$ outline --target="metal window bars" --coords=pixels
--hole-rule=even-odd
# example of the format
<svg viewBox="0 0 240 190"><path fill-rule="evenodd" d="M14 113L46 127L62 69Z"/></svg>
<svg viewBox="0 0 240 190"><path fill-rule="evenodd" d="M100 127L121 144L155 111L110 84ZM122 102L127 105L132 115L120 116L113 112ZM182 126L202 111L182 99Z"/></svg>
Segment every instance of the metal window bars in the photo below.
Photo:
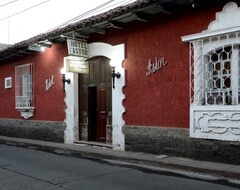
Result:
<svg viewBox="0 0 240 190"><path fill-rule="evenodd" d="M16 109L25 109L34 107L34 103L33 86L33 79L32 81L33 73L33 64L29 63L31 64L27 64L16 66L15 69L15 99L16 97L15 105Z"/></svg>
<svg viewBox="0 0 240 190"><path fill-rule="evenodd" d="M234 33L197 40L190 43L190 103L197 105L238 105L240 102L240 57L240 51L239 47L240 41L240 32Z"/></svg>

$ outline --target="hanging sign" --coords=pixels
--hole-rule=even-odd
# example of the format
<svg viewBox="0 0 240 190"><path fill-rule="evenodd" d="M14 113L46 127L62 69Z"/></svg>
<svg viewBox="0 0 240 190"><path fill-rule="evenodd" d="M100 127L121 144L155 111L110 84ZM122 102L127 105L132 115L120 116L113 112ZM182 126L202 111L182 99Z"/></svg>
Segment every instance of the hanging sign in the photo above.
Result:
<svg viewBox="0 0 240 190"><path fill-rule="evenodd" d="M69 72L73 72L77 73L88 74L89 69L88 68L88 63L85 58L83 58L72 56L70 56L65 58L66 67L66 71Z"/></svg>
<svg viewBox="0 0 240 190"><path fill-rule="evenodd" d="M159 60L156 56L155 61L156 62L152 62L152 61L150 58L149 60L147 68L146 76L149 76L159 70L166 65L167 65L168 62L166 61L164 57L161 57Z"/></svg>
<svg viewBox="0 0 240 190"><path fill-rule="evenodd" d="M70 55L72 55L82 57L88 58L88 44L85 42L78 40L71 39L67 39L68 53Z"/></svg>

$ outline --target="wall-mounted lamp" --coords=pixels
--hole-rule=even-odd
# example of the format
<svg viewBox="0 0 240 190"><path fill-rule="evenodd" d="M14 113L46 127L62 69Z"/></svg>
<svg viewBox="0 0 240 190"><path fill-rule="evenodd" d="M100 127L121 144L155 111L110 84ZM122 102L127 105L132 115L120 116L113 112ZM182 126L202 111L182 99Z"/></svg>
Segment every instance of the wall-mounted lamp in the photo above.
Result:
<svg viewBox="0 0 240 190"><path fill-rule="evenodd" d="M119 79L121 76L121 75L118 71L116 74L115 67L117 67L113 64L114 63L110 61L110 63L112 70L111 76L112 78L112 86L114 90L115 88L115 77Z"/></svg>
<svg viewBox="0 0 240 190"><path fill-rule="evenodd" d="M66 71L63 67L60 72L61 72L62 76L63 90L65 93L65 83L67 82L69 85L71 81L69 78L67 80L66 78Z"/></svg>
<svg viewBox="0 0 240 190"><path fill-rule="evenodd" d="M39 42L28 46L28 50L34 51L41 52L45 51L46 48L51 48L52 47L52 43L46 40L46 41Z"/></svg>

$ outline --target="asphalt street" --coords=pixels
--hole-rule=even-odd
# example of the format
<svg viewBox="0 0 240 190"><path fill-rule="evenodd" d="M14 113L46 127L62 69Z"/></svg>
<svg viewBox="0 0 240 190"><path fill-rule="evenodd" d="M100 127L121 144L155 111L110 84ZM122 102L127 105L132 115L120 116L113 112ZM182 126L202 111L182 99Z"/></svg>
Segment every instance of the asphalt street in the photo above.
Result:
<svg viewBox="0 0 240 190"><path fill-rule="evenodd" d="M187 175L159 169L149 168L113 161L89 158L85 157L75 157L50 153L44 152L37 150L5 145L0 145L0 189L3 190L55 190L76 190L81 189L93 190L97 189L112 190L149 189L178 190L189 190L193 189L210 190L233 190L240 189L240 184L205 176L206 177L198 177L195 175Z"/></svg>

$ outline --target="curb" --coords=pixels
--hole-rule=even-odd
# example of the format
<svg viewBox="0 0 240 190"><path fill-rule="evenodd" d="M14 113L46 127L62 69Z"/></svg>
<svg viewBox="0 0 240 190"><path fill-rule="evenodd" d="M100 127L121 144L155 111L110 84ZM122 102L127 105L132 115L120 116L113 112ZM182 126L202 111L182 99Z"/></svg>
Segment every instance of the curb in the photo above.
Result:
<svg viewBox="0 0 240 190"><path fill-rule="evenodd" d="M71 145L59 143L42 141L29 139L16 138L10 137L0 136L0 144L4 144L8 145L32 149L58 154L75 156L79 156L97 159L106 159L120 161L129 163L137 165L144 165L150 167L157 167L167 169L182 171L192 172L202 174L206 174L214 176L220 178L227 178L233 180L240 180L240 166L236 165L231 165L227 164L210 162L193 160L185 158L171 157L164 155L159 156L157 155L147 154L136 152L119 151L107 148L102 148L90 146L75 145Z"/></svg>

